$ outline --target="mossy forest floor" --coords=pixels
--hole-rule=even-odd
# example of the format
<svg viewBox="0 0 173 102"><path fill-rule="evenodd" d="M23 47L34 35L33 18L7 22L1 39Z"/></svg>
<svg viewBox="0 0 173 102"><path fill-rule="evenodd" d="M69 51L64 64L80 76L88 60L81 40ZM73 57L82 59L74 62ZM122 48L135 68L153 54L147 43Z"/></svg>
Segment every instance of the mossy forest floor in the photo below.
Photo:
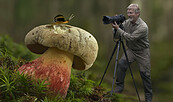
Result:
<svg viewBox="0 0 173 102"><path fill-rule="evenodd" d="M96 82L87 79L85 75L85 71L84 71L80 73L74 70L72 70L70 87L69 88L66 98L62 98L58 95L52 95L52 93L48 90L46 86L47 84L44 83L44 80L40 81L35 81L30 78L30 76L19 74L19 72L17 71L20 66L38 57L39 56L32 53L24 46L23 45L14 43L8 36L0 36L0 102L137 102L137 99L133 97L126 96L121 94L113 94L111 97L108 89L107 91L105 87L99 87Z"/></svg>

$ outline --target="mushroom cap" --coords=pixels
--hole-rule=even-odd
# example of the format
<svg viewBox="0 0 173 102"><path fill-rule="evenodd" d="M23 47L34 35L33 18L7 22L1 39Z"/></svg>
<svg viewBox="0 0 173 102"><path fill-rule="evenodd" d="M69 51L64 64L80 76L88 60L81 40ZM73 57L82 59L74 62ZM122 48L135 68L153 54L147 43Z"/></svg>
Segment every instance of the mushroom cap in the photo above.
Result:
<svg viewBox="0 0 173 102"><path fill-rule="evenodd" d="M71 66L75 69L82 70L86 70L90 68L93 64L96 59L98 51L98 45L96 39L88 32L80 28L69 25L64 24L54 25L46 24L48 25L43 25L36 27L29 32L26 36L25 39L25 43L29 50L33 52L33 53L40 54L44 53L49 47L55 47L61 50L66 51L73 54L74 56L73 65Z"/></svg>

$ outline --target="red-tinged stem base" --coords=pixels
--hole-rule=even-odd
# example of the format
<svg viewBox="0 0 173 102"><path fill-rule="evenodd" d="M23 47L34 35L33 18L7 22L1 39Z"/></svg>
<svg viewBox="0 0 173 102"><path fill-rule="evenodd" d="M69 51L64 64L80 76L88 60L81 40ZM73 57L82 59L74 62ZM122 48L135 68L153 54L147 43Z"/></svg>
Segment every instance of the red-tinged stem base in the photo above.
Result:
<svg viewBox="0 0 173 102"><path fill-rule="evenodd" d="M73 55L69 53L61 51L56 48L49 48L43 55L33 61L29 63L25 64L18 69L19 72L22 73L26 74L31 75L33 79L38 79L45 80L49 83L48 88L52 91L56 93L54 94L59 94L63 97L65 97L67 93L67 91L69 87L70 82L71 68L73 60Z"/></svg>

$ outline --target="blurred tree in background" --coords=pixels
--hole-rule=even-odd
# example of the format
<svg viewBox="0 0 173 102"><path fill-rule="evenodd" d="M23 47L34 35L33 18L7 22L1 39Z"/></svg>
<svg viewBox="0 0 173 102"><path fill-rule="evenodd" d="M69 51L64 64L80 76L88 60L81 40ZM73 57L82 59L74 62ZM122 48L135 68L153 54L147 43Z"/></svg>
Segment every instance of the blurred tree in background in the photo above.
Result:
<svg viewBox="0 0 173 102"><path fill-rule="evenodd" d="M166 100L166 102L171 102L173 93L173 52L173 46L172 48L173 40L173 34L171 34L173 31L173 20L172 22L173 14L173 0L0 0L0 14L1 12L0 21L0 35L7 34L12 37L14 41L20 43L24 43L24 38L27 33L36 26L53 22L53 18L58 14L63 14L66 19L72 14L76 17L72 19L69 24L80 27L88 31L94 35L98 42L99 46L99 50L98 57L93 67L89 71L91 74L97 70L98 73L94 75L97 79L100 79L108 61L113 49L115 43L113 40L113 36L112 32L111 25L104 25L102 22L102 18L104 15L113 16L116 14L122 14L126 15L126 7L131 3L138 3L141 8L141 16L148 25L149 27L149 31L151 54L152 76L154 96L154 102L162 102ZM135 91L130 74L127 72L126 84L124 93L128 94L132 94L136 95ZM137 84L140 89L141 96L143 96L143 90L142 82L139 76L137 65L133 63L132 68ZM114 64L115 58L114 58L107 73L104 81L109 83L111 87L113 69L114 71Z"/></svg>

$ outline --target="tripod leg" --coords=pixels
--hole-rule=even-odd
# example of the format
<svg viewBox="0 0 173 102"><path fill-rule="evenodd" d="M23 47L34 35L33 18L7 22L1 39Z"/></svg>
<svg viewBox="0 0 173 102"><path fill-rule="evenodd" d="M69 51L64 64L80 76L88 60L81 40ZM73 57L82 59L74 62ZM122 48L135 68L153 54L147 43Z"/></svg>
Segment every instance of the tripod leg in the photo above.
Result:
<svg viewBox="0 0 173 102"><path fill-rule="evenodd" d="M115 46L111 56L108 63L104 73L100 82L99 85L100 86L102 82L107 71L109 65L116 50L118 43L118 41Z"/></svg>
<svg viewBox="0 0 173 102"><path fill-rule="evenodd" d="M115 66L113 78L112 87L111 92L111 96L112 96L114 85L115 78L117 65L118 65L118 59L120 48L121 43L122 42L118 41L118 48L116 56Z"/></svg>
<svg viewBox="0 0 173 102"><path fill-rule="evenodd" d="M139 102L141 102L140 98L136 85L133 75L129 62L125 48L124 43L125 42L121 41L123 48L124 53L127 61L128 65L131 75L131 76L133 80L134 86L135 86L136 92L138 96Z"/></svg>

